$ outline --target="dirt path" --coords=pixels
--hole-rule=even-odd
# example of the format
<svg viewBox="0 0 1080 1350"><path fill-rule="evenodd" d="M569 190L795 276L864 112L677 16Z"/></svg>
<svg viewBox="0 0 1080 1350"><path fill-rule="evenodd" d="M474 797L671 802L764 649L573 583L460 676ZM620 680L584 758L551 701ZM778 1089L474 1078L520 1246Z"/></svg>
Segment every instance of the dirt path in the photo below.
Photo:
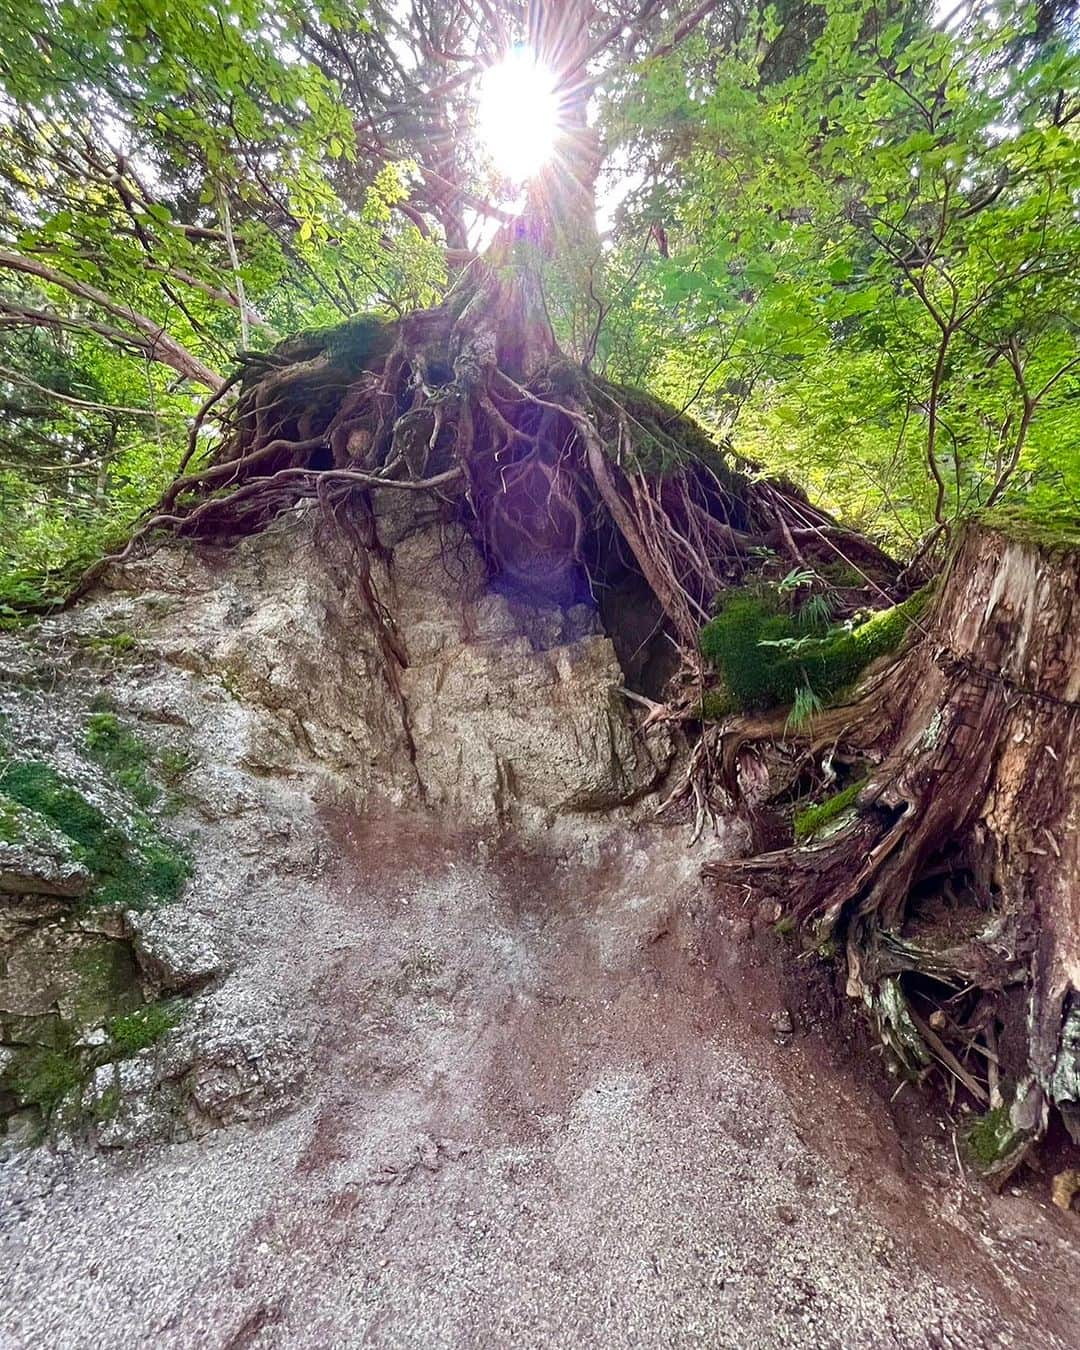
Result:
<svg viewBox="0 0 1080 1350"><path fill-rule="evenodd" d="M625 838L588 863L485 856L479 846L434 834L429 823L400 815L377 824L328 820L320 881L238 889L230 922L255 934L251 980L271 993L309 1049L310 1083L298 1109L269 1126L223 1129L200 1141L96 1158L29 1156L8 1168L0 1336L2 1347L460 1347L1069 1346L1078 1324L1077 1225L1032 1197L966 1192L955 1171L918 1183L875 1098L826 1063L812 1033L775 1038L769 1024L780 998L763 968L750 970L733 934L721 969L703 968L683 914L696 886L681 841Z"/></svg>

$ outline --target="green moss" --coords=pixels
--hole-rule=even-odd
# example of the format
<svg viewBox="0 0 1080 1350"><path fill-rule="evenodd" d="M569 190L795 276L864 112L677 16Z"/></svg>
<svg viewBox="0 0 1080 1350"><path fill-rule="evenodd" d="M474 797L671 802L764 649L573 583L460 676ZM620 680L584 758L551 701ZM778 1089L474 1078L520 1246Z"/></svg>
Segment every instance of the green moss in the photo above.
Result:
<svg viewBox="0 0 1080 1350"><path fill-rule="evenodd" d="M728 690L721 688L706 691L702 698L700 706L700 715L703 720L710 721L719 721L739 711L739 704Z"/></svg>
<svg viewBox="0 0 1080 1350"><path fill-rule="evenodd" d="M168 747L157 753L136 735L125 728L111 710L100 708L88 720L86 730L86 745L90 756L107 768L115 779L127 789L140 806L148 807L160 799L160 791L147 777L152 765L158 777L170 786L174 786L193 769L197 761L192 751L179 747Z"/></svg>
<svg viewBox="0 0 1080 1350"><path fill-rule="evenodd" d="M143 864L142 873L146 880L148 890L151 896L164 901L176 899L191 874L191 862L189 857L161 838L150 841L144 841L141 848Z"/></svg>
<svg viewBox="0 0 1080 1350"><path fill-rule="evenodd" d="M387 354L392 346L394 336L392 327L378 315L360 314L353 317L329 331L326 346L327 353L335 365L350 370L356 370L375 357Z"/></svg>
<svg viewBox="0 0 1080 1350"><path fill-rule="evenodd" d="M775 594L753 589L729 591L723 598L716 615L701 631L699 641L702 653L723 676L726 691L737 707L745 711L758 711L787 700L776 696L774 674L778 661L775 650L763 647L762 643L795 637L794 621L790 615L781 611Z"/></svg>
<svg viewBox="0 0 1080 1350"><path fill-rule="evenodd" d="M872 661L896 648L926 605L929 593L924 589L897 606L879 612L860 625L835 627L819 635L804 633L797 616L783 609L774 593L748 588L730 591L722 597L715 618L702 628L699 639L701 651L723 678L725 687L739 709L750 712L792 704L800 690L809 688L822 702L840 696Z"/></svg>
<svg viewBox="0 0 1080 1350"><path fill-rule="evenodd" d="M836 588L860 588L866 583L863 574L850 564L838 560L830 563L815 564L815 569L819 576Z"/></svg>
<svg viewBox="0 0 1080 1350"><path fill-rule="evenodd" d="M859 794L867 782L867 778L862 778L820 803L813 804L796 813L794 820L794 832L796 841L802 842L810 838L853 806Z"/></svg>
<svg viewBox="0 0 1080 1350"><path fill-rule="evenodd" d="M172 1002L160 1002L147 1005L130 1013L114 1017L107 1023L107 1031L113 1048L119 1056L124 1057L132 1055L158 1041L179 1021L180 1009Z"/></svg>
<svg viewBox="0 0 1080 1350"><path fill-rule="evenodd" d="M223 689L232 698L237 701L243 701L243 687L235 672L227 668L222 668L217 674Z"/></svg>
<svg viewBox="0 0 1080 1350"><path fill-rule="evenodd" d="M1049 551L1080 549L1080 518L1076 513L1063 510L1032 511L1018 506L1013 505L993 509L981 518L982 523L1015 539Z"/></svg>
<svg viewBox="0 0 1080 1350"><path fill-rule="evenodd" d="M389 353L394 339L394 328L378 315L358 314L338 325L307 329L291 336L275 348L275 356L294 362L308 361L325 354L334 366L346 370L353 371L368 363L373 358Z"/></svg>
<svg viewBox="0 0 1080 1350"><path fill-rule="evenodd" d="M124 941L103 938L74 952L71 957L71 966L80 979L73 1001L74 1022L81 1027L99 1026L109 1014L137 1006L141 1001L138 985L138 973L130 944Z"/></svg>
<svg viewBox="0 0 1080 1350"><path fill-rule="evenodd" d="M96 859L108 853L115 842L112 831L101 812L49 765L38 761L16 761L6 765L0 773L0 789L13 800L44 817L64 834L74 840Z"/></svg>
<svg viewBox="0 0 1080 1350"><path fill-rule="evenodd" d="M97 655L115 656L122 655L130 652L138 646L138 641L132 634L124 632L109 634L99 634L85 638L85 646Z"/></svg>
<svg viewBox="0 0 1080 1350"><path fill-rule="evenodd" d="M969 1127L964 1138L966 1150L972 1161L982 1169L989 1169L1009 1155L1023 1139L1023 1134L1013 1126L1008 1108L1001 1106L987 1112Z"/></svg>
<svg viewBox="0 0 1080 1350"><path fill-rule="evenodd" d="M114 1118L118 1113L121 1101L121 1090L118 1082L113 1082L91 1106L89 1112L91 1120L98 1124L106 1122Z"/></svg>
<svg viewBox="0 0 1080 1350"><path fill-rule="evenodd" d="M70 1094L81 1087L85 1074L78 1053L70 1042L59 1047L33 1046L19 1050L6 1075L7 1084L22 1107L36 1107L47 1116Z"/></svg>
<svg viewBox="0 0 1080 1350"><path fill-rule="evenodd" d="M38 761L15 761L0 769L0 792L40 816L79 846L77 856L95 876L89 899L94 903L138 910L154 902L176 899L190 873L190 861L184 853L157 834L148 818L136 816L131 834L113 823L74 786L50 766Z"/></svg>
<svg viewBox="0 0 1080 1350"><path fill-rule="evenodd" d="M22 822L24 815L24 810L6 796L0 795L0 842L9 843L18 843L23 835Z"/></svg>
<svg viewBox="0 0 1080 1350"><path fill-rule="evenodd" d="M123 727L116 716L109 712L99 712L91 715L86 724L85 743L90 757L105 767L120 784L126 788L141 807L151 806L159 797L159 790L147 777L147 763L152 753L141 739Z"/></svg>

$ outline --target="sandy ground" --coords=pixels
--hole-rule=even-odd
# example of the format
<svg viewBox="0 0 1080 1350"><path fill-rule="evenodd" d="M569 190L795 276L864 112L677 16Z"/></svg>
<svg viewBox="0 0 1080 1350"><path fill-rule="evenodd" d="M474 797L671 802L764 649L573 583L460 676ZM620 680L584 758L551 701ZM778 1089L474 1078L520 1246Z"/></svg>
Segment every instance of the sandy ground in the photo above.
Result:
<svg viewBox="0 0 1080 1350"><path fill-rule="evenodd" d="M813 1031L776 1038L769 1024L781 996L718 917L720 966L705 967L683 914L696 886L681 841L625 837L589 863L487 855L480 846L434 834L429 823L401 815L377 823L326 819L321 880L261 886L256 868L231 899L233 933L250 935L250 965L233 977L264 988L307 1049L310 1083L293 1112L265 1126L234 1126L193 1142L102 1155L27 1153L6 1168L0 1272L0 1345L6 1347L424 1347L1071 1346L1080 1339L1079 1226L1032 1193L991 1197L961 1178L948 1141L914 1165L876 1095L827 1060Z"/></svg>

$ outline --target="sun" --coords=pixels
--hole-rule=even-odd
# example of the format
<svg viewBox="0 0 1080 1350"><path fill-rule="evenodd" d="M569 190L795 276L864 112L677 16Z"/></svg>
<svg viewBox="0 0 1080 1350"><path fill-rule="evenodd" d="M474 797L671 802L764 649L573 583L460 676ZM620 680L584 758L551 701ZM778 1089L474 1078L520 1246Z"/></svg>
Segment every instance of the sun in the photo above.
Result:
<svg viewBox="0 0 1080 1350"><path fill-rule="evenodd" d="M498 64L486 70L481 79L477 108L477 129L482 144L497 171L512 182L521 184L534 177L552 156L559 128L559 102L554 75L527 48L515 48Z"/></svg>

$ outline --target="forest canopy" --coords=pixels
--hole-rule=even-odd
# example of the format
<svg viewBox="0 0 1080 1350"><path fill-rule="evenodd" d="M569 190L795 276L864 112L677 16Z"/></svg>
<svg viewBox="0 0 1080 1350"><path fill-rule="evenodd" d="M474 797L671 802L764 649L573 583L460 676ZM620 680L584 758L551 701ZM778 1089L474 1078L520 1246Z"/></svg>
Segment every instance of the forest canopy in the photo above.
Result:
<svg viewBox="0 0 1080 1350"><path fill-rule="evenodd" d="M474 0L389 6L325 0L9 0L0 10L0 473L3 603L40 602L125 535L176 474L198 406L225 385L240 352L269 351L285 337L366 314L393 319L438 302L522 203L523 186L485 143L480 113L485 73L526 41L558 55L557 95L573 128L561 149L594 219L542 259L544 301L563 352L599 378L644 388L691 415L762 471L791 480L840 519L906 560L938 547L953 523L977 510L1019 503L1047 514L1080 515L1079 34L1072 5L879 4L871 2L551 5L540 33L531 7Z"/></svg>

